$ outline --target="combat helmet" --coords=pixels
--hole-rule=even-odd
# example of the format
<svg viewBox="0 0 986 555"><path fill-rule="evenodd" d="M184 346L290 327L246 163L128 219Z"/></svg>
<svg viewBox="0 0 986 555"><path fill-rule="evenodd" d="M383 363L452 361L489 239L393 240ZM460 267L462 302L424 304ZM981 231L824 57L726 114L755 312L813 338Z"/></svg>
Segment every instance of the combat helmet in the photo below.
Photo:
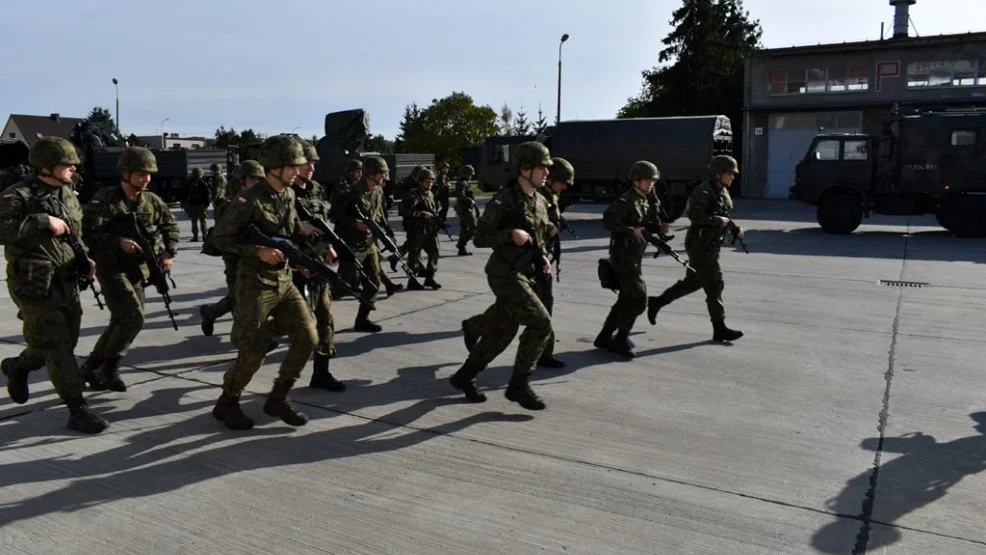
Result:
<svg viewBox="0 0 986 555"><path fill-rule="evenodd" d="M461 178L469 179L475 175L475 170L473 166L469 165L464 165L459 169L459 174Z"/></svg>
<svg viewBox="0 0 986 555"><path fill-rule="evenodd" d="M301 166L307 164L307 160L301 143L296 139L287 135L276 135L266 138L261 146L258 160L262 166L268 169L289 166Z"/></svg>
<svg viewBox="0 0 986 555"><path fill-rule="evenodd" d="M532 168L537 166L552 167L552 162L549 151L543 144L535 141L530 141L519 144L516 150L515 165L516 171Z"/></svg>
<svg viewBox="0 0 986 555"><path fill-rule="evenodd" d="M371 175L379 173L386 173L390 171L385 160L379 156L368 156L363 163L364 173Z"/></svg>
<svg viewBox="0 0 986 555"><path fill-rule="evenodd" d="M415 179L418 183L419 182L429 179L433 180L436 179L435 172L430 168L426 166L419 170Z"/></svg>
<svg viewBox="0 0 986 555"><path fill-rule="evenodd" d="M550 168L549 173L549 181L555 182L555 181L565 183L570 186L573 185L574 179L574 168L566 159L559 157L554 157L552 160L553 164Z"/></svg>
<svg viewBox="0 0 986 555"><path fill-rule="evenodd" d="M265 179L265 172L263 166L258 162L254 160L246 160L239 166L238 170L240 179L244 179L247 177L253 177L261 179Z"/></svg>
<svg viewBox="0 0 986 555"><path fill-rule="evenodd" d="M347 174L357 170L362 170L363 166L362 160L354 159L348 161L346 168Z"/></svg>
<svg viewBox="0 0 986 555"><path fill-rule="evenodd" d="M210 170L214 173L219 173L221 168L220 169L220 164L214 163L210 165Z"/></svg>
<svg viewBox="0 0 986 555"><path fill-rule="evenodd" d="M193 168L191 173L193 178L201 178L204 176L204 172L201 168L195 167L197 168Z"/></svg>
<svg viewBox="0 0 986 555"><path fill-rule="evenodd" d="M320 160L316 147L312 143L308 141L301 141L303 151L304 155L308 162L316 162Z"/></svg>
<svg viewBox="0 0 986 555"><path fill-rule="evenodd" d="M155 155L148 149L141 147L130 147L122 152L118 161L118 168L121 173L142 172L154 173L158 171Z"/></svg>
<svg viewBox="0 0 986 555"><path fill-rule="evenodd" d="M632 166L629 173L629 179L632 183L642 179L647 179L660 180L660 173L656 165L648 161L637 161Z"/></svg>
<svg viewBox="0 0 986 555"><path fill-rule="evenodd" d="M726 155L720 155L713 158L710 165L713 174L728 173L738 174L739 172L738 163L734 157Z"/></svg>
<svg viewBox="0 0 986 555"><path fill-rule="evenodd" d="M59 165L77 165L81 163L78 153L74 145L68 140L58 137L43 137L36 142L31 148L29 152L29 163L36 168L47 168Z"/></svg>

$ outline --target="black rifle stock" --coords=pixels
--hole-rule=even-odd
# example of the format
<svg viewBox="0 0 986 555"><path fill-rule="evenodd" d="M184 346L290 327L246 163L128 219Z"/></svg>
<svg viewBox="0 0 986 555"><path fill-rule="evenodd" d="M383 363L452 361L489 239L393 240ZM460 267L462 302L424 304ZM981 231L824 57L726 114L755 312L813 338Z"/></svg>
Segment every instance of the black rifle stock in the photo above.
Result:
<svg viewBox="0 0 986 555"><path fill-rule="evenodd" d="M743 238L739 236L740 228L730 219L727 229L727 233L731 236L730 241L730 246L735 246L736 242L738 241L743 250L747 254L749 254L749 251L745 242Z"/></svg>
<svg viewBox="0 0 986 555"><path fill-rule="evenodd" d="M524 273L528 270L532 271L535 277L535 280L539 282L545 279L550 280L550 276L545 274L543 269L542 262L543 256L540 243L535 232L528 225L523 225L519 228L528 233L530 237L530 241L525 244L523 252L515 260L513 264L513 269L519 273Z"/></svg>
<svg viewBox="0 0 986 555"><path fill-rule="evenodd" d="M355 253L350 246L338 236L326 221L314 215L300 202L296 200L296 209L301 220L310 223L319 230L335 251L339 259L353 265L362 279L368 280L363 267Z"/></svg>
<svg viewBox="0 0 986 555"><path fill-rule="evenodd" d="M149 271L149 277L141 286L153 285L162 298L162 300L173 326L174 330L179 330L176 322L174 313L171 308L170 289L177 288L173 278L161 269L155 253L147 237L148 235L134 213L128 212L117 217L116 220L122 224L122 230L126 237L136 242L141 250L141 254Z"/></svg>
<svg viewBox="0 0 986 555"><path fill-rule="evenodd" d="M91 289L100 310L105 309L100 297L101 293L97 288L95 280L89 277L91 269L88 257L84 249L75 236L73 230L66 219L64 214L65 210L64 205L49 192L40 198L41 207L48 215L64 220L69 229L67 233L60 237L62 241L66 242L73 251L76 276L80 290Z"/></svg>
<svg viewBox="0 0 986 555"><path fill-rule="evenodd" d="M389 235L379 223L366 216L359 206L354 205L353 210L357 219L366 225L371 231L375 238L381 242L386 250L392 253L396 258L400 266L408 277L410 283L414 283L420 285L415 275L407 265L404 259L400 256L399 249L394 239L393 231L388 227Z"/></svg>

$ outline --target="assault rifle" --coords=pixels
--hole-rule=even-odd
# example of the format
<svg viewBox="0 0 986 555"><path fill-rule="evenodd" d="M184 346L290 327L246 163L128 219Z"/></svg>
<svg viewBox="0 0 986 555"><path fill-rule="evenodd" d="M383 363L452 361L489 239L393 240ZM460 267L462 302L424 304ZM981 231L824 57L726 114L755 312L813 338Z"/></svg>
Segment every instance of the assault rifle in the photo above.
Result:
<svg viewBox="0 0 986 555"><path fill-rule="evenodd" d="M451 242L455 241L450 232L447 222L439 217L435 212L426 206L423 202L420 202L415 206L414 211L431 214L432 218L426 223L432 224L443 230L449 238Z"/></svg>
<svg viewBox="0 0 986 555"><path fill-rule="evenodd" d="M654 229L653 226L646 226L643 235L647 242L656 248L653 258L658 258L661 253L667 254L677 262L683 266L687 271L696 272L688 263L681 259L678 253L669 246L668 241L668 237L662 234L659 229Z"/></svg>
<svg viewBox="0 0 986 555"><path fill-rule="evenodd" d="M301 221L306 221L311 224L320 231L322 235L332 247L340 260L352 264L356 269L362 279L368 280L363 267L355 253L349 245L339 237L326 221L316 216L301 203L296 198L296 209Z"/></svg>
<svg viewBox="0 0 986 555"><path fill-rule="evenodd" d="M750 254L744 240L739 234L740 228L731 220L731 218L727 228L727 234L731 236L730 243L731 246L735 246L736 242L738 241L743 250L746 254Z"/></svg>
<svg viewBox="0 0 986 555"><path fill-rule="evenodd" d="M175 316L171 308L171 298L169 292L171 288L177 288L173 278L162 270L148 238L148 234L141 223L133 212L128 212L114 218L122 225L121 229L124 235L137 243L149 272L149 278L143 282L141 286L153 285L162 298L166 310L173 325L174 330L178 331L178 326L175 320ZM171 285L169 289L169 280Z"/></svg>
<svg viewBox="0 0 986 555"><path fill-rule="evenodd" d="M352 209L357 219L366 225L371 231L375 238L383 244L385 250L391 252L404 272L408 276L409 284L417 284L416 287L420 285L416 277L399 253L399 248L396 243L393 232L388 225L386 231L379 223L366 216L358 205L353 205Z"/></svg>
<svg viewBox="0 0 986 555"><path fill-rule="evenodd" d="M74 265L79 288L81 290L91 289L100 310L105 309L100 297L101 293L97 288L95 280L89 277L91 269L89 258L84 249L75 236L71 226L65 218L65 207L52 193L48 193L39 198L42 209L49 215L64 220L69 229L67 233L63 234L60 239L68 244L74 255Z"/></svg>
<svg viewBox="0 0 986 555"><path fill-rule="evenodd" d="M527 232L530 236L531 240L525 244L523 252L515 260L513 264L513 269L519 273L523 273L528 270L532 270L536 281L540 282L545 279L550 281L550 276L544 274L542 263L543 256L540 244L536 234L530 227L525 224L518 228Z"/></svg>
<svg viewBox="0 0 986 555"><path fill-rule="evenodd" d="M360 299L360 295L351 284L346 281L327 265L303 252L286 238L275 236L268 236L259 230L256 226L251 224L247 228L245 238L250 244L275 249L283 253L290 266L303 268L316 280L334 283L341 288L347 294ZM364 305L363 300L359 302Z"/></svg>

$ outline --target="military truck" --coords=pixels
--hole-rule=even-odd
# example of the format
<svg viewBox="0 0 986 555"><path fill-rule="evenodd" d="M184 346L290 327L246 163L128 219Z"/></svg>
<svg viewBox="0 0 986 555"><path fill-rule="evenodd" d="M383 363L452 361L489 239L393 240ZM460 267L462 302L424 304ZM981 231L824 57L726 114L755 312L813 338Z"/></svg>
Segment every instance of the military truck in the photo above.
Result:
<svg viewBox="0 0 986 555"><path fill-rule="evenodd" d="M939 224L957 236L973 238L986 237L986 109L917 110L905 115L894 108L886 118L880 135L852 134L820 134L814 138L803 160L797 164L789 197L817 207L817 220L822 229L832 234L850 234L871 214L900 215L934 214Z"/></svg>
<svg viewBox="0 0 986 555"><path fill-rule="evenodd" d="M33 171L28 162L29 156L29 149L26 143L19 140L11 139L0 139L0 189L4 189L24 179L33 173Z"/></svg>

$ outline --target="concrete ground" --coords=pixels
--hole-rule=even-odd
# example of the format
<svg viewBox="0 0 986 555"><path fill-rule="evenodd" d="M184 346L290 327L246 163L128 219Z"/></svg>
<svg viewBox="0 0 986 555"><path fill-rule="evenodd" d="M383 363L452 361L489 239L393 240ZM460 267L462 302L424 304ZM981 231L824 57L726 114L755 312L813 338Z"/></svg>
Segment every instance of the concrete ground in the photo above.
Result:
<svg viewBox="0 0 986 555"><path fill-rule="evenodd" d="M493 302L484 278L485 248L468 258L455 257L453 245L443 239L439 291L404 292L381 302L374 316L385 328L376 336L351 331L357 304L349 299L334 304L339 355L332 371L350 386L342 395L307 389L308 369L292 396L313 421L297 430L262 414L260 407L286 349L275 350L251 384L244 409L259 422L254 431L229 432L210 416L226 366L236 356L228 340L230 318L220 320L213 338L201 335L197 307L224 294L221 260L200 255L198 244L183 244L175 265L177 332L172 329L156 293L149 290L148 321L124 362L129 392L92 394L91 405L113 423L102 436L84 437L65 430L66 414L42 371L32 375L32 399L24 406L0 397L0 545L4 554L336 553L340 554L639 553L986 553L986 398L982 372L986 326L986 243L950 237L929 218L882 217L867 221L853 236L829 236L818 229L810 209L789 202L738 200L737 218L748 230L749 255L727 246L722 253L728 323L747 334L733 345L715 345L701 292L663 309L657 327L640 318L633 337L640 357L624 363L590 344L616 296L598 286L596 264L608 244L599 221L602 205L576 204L567 213L580 239L567 238L555 306L556 353L569 364L562 370L537 369L534 386L549 408L530 414L502 397L517 341L479 379L491 398L486 404L466 404L446 381L466 357L459 322ZM5 286L1 290L0 356L15 356L24 340ZM658 293L684 274L671 259L644 260L647 287ZM86 356L108 319L88 294L78 356ZM903 288L880 280L924 283Z"/></svg>

